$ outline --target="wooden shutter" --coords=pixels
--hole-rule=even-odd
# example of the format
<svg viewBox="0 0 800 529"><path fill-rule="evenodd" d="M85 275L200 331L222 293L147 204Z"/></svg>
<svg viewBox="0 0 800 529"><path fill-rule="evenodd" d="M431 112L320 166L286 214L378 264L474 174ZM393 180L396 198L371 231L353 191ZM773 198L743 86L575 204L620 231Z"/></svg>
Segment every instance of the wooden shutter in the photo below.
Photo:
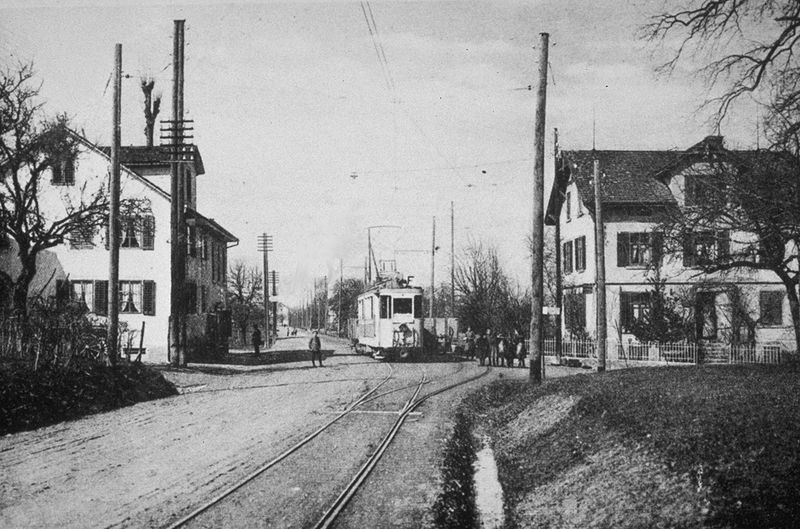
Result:
<svg viewBox="0 0 800 529"><path fill-rule="evenodd" d="M156 283L151 280L143 280L142 297L142 313L145 315L155 315L156 305Z"/></svg>
<svg viewBox="0 0 800 529"><path fill-rule="evenodd" d="M108 280L96 280L94 286L94 311L96 315L105 316L108 314Z"/></svg>
<svg viewBox="0 0 800 529"><path fill-rule="evenodd" d="M658 265L661 261L663 253L663 234L659 232L652 232L650 236L652 263Z"/></svg>
<svg viewBox="0 0 800 529"><path fill-rule="evenodd" d="M694 266L696 261L695 256L694 239L692 233L685 233L683 236L683 263L684 267L690 267Z"/></svg>
<svg viewBox="0 0 800 529"><path fill-rule="evenodd" d="M142 241L142 250L154 250L155 219L153 216L149 215L143 218Z"/></svg>
<svg viewBox="0 0 800 529"><path fill-rule="evenodd" d="M730 254L730 232L726 230L722 230L717 232L717 258L727 258Z"/></svg>
<svg viewBox="0 0 800 529"><path fill-rule="evenodd" d="M617 235L617 267L625 267L629 265L629 256L630 236L630 232L619 232Z"/></svg>

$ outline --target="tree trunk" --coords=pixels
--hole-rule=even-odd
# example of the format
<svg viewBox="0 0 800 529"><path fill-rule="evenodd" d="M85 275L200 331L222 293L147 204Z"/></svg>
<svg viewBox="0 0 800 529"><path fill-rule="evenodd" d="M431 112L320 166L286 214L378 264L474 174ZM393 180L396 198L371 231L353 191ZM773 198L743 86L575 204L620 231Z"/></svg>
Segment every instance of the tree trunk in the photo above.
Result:
<svg viewBox="0 0 800 529"><path fill-rule="evenodd" d="M792 322L796 341L795 346L795 351L797 351L800 346L800 299L798 298L797 285L794 281L789 284L785 282L790 307L790 311L792 318Z"/></svg>
<svg viewBox="0 0 800 529"><path fill-rule="evenodd" d="M14 285L13 296L13 310L22 321L27 321L28 313L28 293L30 285L36 273L36 261L35 257L25 256L20 256L22 269Z"/></svg>

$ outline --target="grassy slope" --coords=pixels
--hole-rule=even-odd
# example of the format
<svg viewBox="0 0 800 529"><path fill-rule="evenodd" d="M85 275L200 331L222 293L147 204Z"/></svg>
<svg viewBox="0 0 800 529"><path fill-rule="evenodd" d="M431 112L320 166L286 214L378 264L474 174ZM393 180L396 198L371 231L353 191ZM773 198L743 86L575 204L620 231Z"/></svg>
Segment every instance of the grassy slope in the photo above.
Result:
<svg viewBox="0 0 800 529"><path fill-rule="evenodd" d="M66 370L41 369L35 372L22 368L5 365L0 366L0 435L39 427L99 412L107 411L140 402L178 394L176 388L159 373L151 368L140 363L119 364L115 370L101 364Z"/></svg>
<svg viewBox="0 0 800 529"><path fill-rule="evenodd" d="M503 484L511 527L795 527L800 517L800 368L796 366L688 367L636 369L571 377L550 381L538 387L516 382L497 383L474 395L467 403L492 437Z"/></svg>

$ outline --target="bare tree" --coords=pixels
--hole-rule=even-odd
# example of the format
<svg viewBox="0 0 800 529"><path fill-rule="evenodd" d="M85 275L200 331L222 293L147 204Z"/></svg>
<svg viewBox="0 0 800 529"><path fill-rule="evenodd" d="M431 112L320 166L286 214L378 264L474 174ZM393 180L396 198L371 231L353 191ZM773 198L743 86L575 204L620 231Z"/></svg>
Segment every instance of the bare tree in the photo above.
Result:
<svg viewBox="0 0 800 529"><path fill-rule="evenodd" d="M227 285L228 304L231 309L231 317L234 323L240 331L242 342L247 344L247 334L249 326L263 317L263 276L257 267L248 266L243 260L236 260L229 266Z"/></svg>
<svg viewBox="0 0 800 529"><path fill-rule="evenodd" d="M342 322L341 329L346 331L345 322L348 320L357 316L357 298L365 289L364 280L356 278L344 278L341 283L337 280L333 286L333 294L328 300L328 309L335 314L337 319L336 324L338 327L339 307L339 301L341 297Z"/></svg>
<svg viewBox="0 0 800 529"><path fill-rule="evenodd" d="M686 173L686 179L692 179L690 206L681 209L675 208L665 213L658 229L663 233L666 252L683 258L685 266L696 267L701 273L732 273L738 271L769 271L774 273L784 285L788 297L796 341L800 344L800 299L798 295L800 250L800 164L795 157L771 152L755 152L740 154L727 151L707 158L701 174Z"/></svg>
<svg viewBox="0 0 800 529"><path fill-rule="evenodd" d="M734 102L744 95L759 92L767 94L770 100L768 107L778 112L796 107L800 94L800 68L794 53L800 28L800 2L796 0L692 0L678 3L673 10L656 15L641 31L646 39L670 46L674 38L679 41L672 56L660 69L670 71L682 60L705 55L707 62L701 69L712 88L721 88L721 93L706 102L716 106L717 120L721 120ZM787 126L796 130L798 121L796 112ZM784 118L789 117L784 111Z"/></svg>
<svg viewBox="0 0 800 529"><path fill-rule="evenodd" d="M496 248L485 246L481 243L477 242L472 244L465 250L464 254L457 264L455 272L455 287L458 295L459 303L456 313L463 328L471 327L477 331L482 331L489 327L495 330L503 326L503 313L509 290L509 283L500 263Z"/></svg>
<svg viewBox="0 0 800 529"><path fill-rule="evenodd" d="M38 100L39 87L33 86L33 67L28 64L0 71L0 169L2 173L0 192L0 235L15 241L21 269L19 276L15 278L5 275L4 282L11 283L13 310L23 319L27 318L29 286L36 273L36 261L41 252L61 244L77 234L83 237L96 231L106 223L108 212L108 198L106 186L101 183L91 190L85 183L72 193L62 195L63 210L53 211L40 203L46 175L58 175L64 180L74 179L74 161L80 147L79 137L70 130L68 117L62 114L50 119L43 115L42 105Z"/></svg>

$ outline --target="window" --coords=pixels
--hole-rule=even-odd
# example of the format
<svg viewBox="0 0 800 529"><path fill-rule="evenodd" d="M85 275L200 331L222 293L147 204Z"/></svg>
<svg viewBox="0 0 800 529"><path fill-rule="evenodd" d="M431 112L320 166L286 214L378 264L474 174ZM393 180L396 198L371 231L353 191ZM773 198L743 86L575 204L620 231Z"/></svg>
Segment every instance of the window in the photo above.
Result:
<svg viewBox="0 0 800 529"><path fill-rule="evenodd" d="M573 245L572 240L562 244L562 263L563 273L567 274L571 273L573 269L572 252Z"/></svg>
<svg viewBox="0 0 800 529"><path fill-rule="evenodd" d="M120 313L140 313L142 309L142 281L119 281L119 291Z"/></svg>
<svg viewBox="0 0 800 529"><path fill-rule="evenodd" d="M766 326L779 326L783 324L782 309L784 296L784 292L778 291L762 291L760 294L760 317L759 324Z"/></svg>
<svg viewBox="0 0 800 529"><path fill-rule="evenodd" d="M155 222L155 217L149 215L142 218L142 250L154 250Z"/></svg>
<svg viewBox="0 0 800 529"><path fill-rule="evenodd" d="M702 231L685 234L683 242L683 266L688 267L706 265L716 260L722 259L728 256L730 252L730 244L729 231Z"/></svg>
<svg viewBox="0 0 800 529"><path fill-rule="evenodd" d="M583 208L582 200L579 194L576 195L576 200L577 216L579 217L584 215L585 211L584 206Z"/></svg>
<svg viewBox="0 0 800 529"><path fill-rule="evenodd" d="M74 302L82 304L89 312L94 312L94 286L93 281L87 280L75 280L70 281L71 289L70 299Z"/></svg>
<svg viewBox="0 0 800 529"><path fill-rule="evenodd" d="M207 310L207 285L201 285L200 290L200 312L204 314Z"/></svg>
<svg viewBox="0 0 800 529"><path fill-rule="evenodd" d="M413 313L412 306L412 298L394 298L393 305L393 310L394 314L409 314L409 315Z"/></svg>
<svg viewBox="0 0 800 529"><path fill-rule="evenodd" d="M151 214L138 217L130 216L123 216L120 218L121 240L120 246L123 248L140 248L144 250L154 250L155 219ZM106 246L108 249L109 231L108 224L106 224Z"/></svg>
<svg viewBox="0 0 800 529"><path fill-rule="evenodd" d="M571 192L567 192L566 195L565 202L566 220L569 221L571 220Z"/></svg>
<svg viewBox="0 0 800 529"><path fill-rule="evenodd" d="M71 231L69 237L70 247L73 249L90 249L94 248L94 239L96 232L95 226L81 226Z"/></svg>
<svg viewBox="0 0 800 529"><path fill-rule="evenodd" d="M94 286L94 304L93 308L96 315L107 316L108 312L108 280L96 280Z"/></svg>
<svg viewBox="0 0 800 529"><path fill-rule="evenodd" d="M639 232L621 232L617 234L617 267L628 267L647 266L659 260L662 247L661 234L657 233Z"/></svg>
<svg viewBox="0 0 800 529"><path fill-rule="evenodd" d="M684 188L685 206L691 206L704 205L710 203L717 203L724 197L720 188L720 184L713 175L687 175L685 178Z"/></svg>
<svg viewBox="0 0 800 529"><path fill-rule="evenodd" d="M414 296L414 302L413 300L414 308L414 318L418 319L423 317L422 316L422 296L420 295L416 295L418 296Z"/></svg>
<svg viewBox="0 0 800 529"><path fill-rule="evenodd" d="M71 155L57 162L52 165L52 174L51 183L55 185L74 185L75 181L75 159Z"/></svg>
<svg viewBox="0 0 800 529"><path fill-rule="evenodd" d="M201 258L204 260L208 260L208 238L204 236L201 239Z"/></svg>
<svg viewBox="0 0 800 529"><path fill-rule="evenodd" d="M384 319L391 318L391 296L380 296L380 318Z"/></svg>
<svg viewBox="0 0 800 529"><path fill-rule="evenodd" d="M576 271L584 271L586 267L586 240L585 235L576 239L574 244L575 260L575 267Z"/></svg>
<svg viewBox="0 0 800 529"><path fill-rule="evenodd" d="M630 332L635 321L639 319L649 311L650 305L650 298L648 292L621 292L620 299L620 323L624 332Z"/></svg>

